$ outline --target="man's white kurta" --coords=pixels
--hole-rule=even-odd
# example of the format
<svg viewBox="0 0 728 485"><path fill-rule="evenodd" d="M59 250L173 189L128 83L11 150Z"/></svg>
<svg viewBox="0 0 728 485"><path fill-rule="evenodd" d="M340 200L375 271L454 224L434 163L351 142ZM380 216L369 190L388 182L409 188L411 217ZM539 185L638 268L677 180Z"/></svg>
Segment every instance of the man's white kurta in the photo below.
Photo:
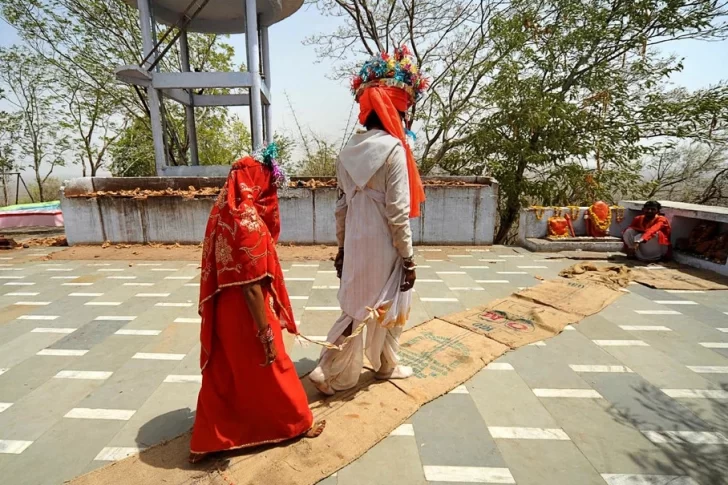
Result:
<svg viewBox="0 0 728 485"><path fill-rule="evenodd" d="M363 365L362 347L366 348L366 355L376 371L392 369L397 363L398 339L408 316L411 298L411 292L401 293L399 288L403 280L403 259L413 256L412 239L409 217L410 209L409 186L405 151L398 139L381 130L371 130L365 133L354 135L337 160L337 177L340 194L336 209L337 239L345 254L339 297L342 314L328 335L328 342L342 341L344 332L350 325L354 328L369 317L371 309L380 309L380 318L368 321L365 346L361 336L351 341L343 351L324 350L317 371L321 371L333 389L342 390L355 386Z"/></svg>

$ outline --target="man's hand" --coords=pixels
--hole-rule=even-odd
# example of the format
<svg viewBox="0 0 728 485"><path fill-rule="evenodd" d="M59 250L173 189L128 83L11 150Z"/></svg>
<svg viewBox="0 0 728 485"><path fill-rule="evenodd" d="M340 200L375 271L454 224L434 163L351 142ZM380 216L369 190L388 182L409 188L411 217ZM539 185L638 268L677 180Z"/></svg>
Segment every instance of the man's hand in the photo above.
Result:
<svg viewBox="0 0 728 485"><path fill-rule="evenodd" d="M344 250L343 248L339 248L338 252L335 259L334 264L338 278L341 279L343 267L344 259Z"/></svg>
<svg viewBox="0 0 728 485"><path fill-rule="evenodd" d="M416 279L416 271L415 273L416 264L411 256L410 258L404 259L403 264L404 271L403 278L403 282L400 287L400 291L404 292L408 291L412 289L415 283Z"/></svg>
<svg viewBox="0 0 728 485"><path fill-rule="evenodd" d="M400 287L400 291L405 292L411 290L414 286L416 279L416 273L415 269L409 269L405 268L404 271L403 283Z"/></svg>

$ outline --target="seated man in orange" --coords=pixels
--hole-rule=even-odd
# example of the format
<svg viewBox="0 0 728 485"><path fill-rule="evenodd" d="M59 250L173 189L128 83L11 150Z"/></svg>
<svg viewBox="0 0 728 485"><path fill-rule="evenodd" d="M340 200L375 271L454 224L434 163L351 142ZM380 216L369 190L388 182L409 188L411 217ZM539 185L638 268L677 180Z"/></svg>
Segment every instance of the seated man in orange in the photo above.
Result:
<svg viewBox="0 0 728 485"><path fill-rule="evenodd" d="M636 216L630 225L623 233L623 239L628 257L646 261L656 261L668 258L671 252L670 234L671 230L669 222L665 216L660 214L661 205L655 201L648 201L643 205L642 215Z"/></svg>

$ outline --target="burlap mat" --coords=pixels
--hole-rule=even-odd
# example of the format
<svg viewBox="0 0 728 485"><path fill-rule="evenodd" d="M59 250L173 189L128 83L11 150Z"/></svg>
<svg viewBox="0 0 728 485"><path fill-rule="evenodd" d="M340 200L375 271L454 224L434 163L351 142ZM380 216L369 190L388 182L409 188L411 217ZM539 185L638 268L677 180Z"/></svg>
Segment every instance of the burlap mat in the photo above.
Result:
<svg viewBox="0 0 728 485"><path fill-rule="evenodd" d="M414 377L401 381L375 381L371 371L365 371L357 387L325 399L303 378L312 411L317 419L327 419L327 428L320 438L300 440L268 449L257 448L244 453L227 453L201 467L188 465L189 433L68 482L74 485L137 485L141 484L196 485L290 485L311 485L332 474L358 458L411 416L422 406L468 380L487 364L507 351L558 334L566 325L576 323L585 316L599 311L622 294L600 284L587 281L552 280L476 309L427 322L402 333L400 354L403 363L414 367Z"/></svg>
<svg viewBox="0 0 728 485"><path fill-rule="evenodd" d="M627 287L633 277L631 271L628 267L621 265L598 265L591 263L579 263L563 270L559 273L561 277L583 281L590 281L602 284L614 290Z"/></svg>
<svg viewBox="0 0 728 485"><path fill-rule="evenodd" d="M600 265L591 263L580 263L571 266L561 271L558 276L574 280L595 282L616 290L623 288L633 281L655 289L670 290L728 290L728 279L709 271L686 267L673 263L661 265L645 265L638 263L632 263L628 266L619 264Z"/></svg>

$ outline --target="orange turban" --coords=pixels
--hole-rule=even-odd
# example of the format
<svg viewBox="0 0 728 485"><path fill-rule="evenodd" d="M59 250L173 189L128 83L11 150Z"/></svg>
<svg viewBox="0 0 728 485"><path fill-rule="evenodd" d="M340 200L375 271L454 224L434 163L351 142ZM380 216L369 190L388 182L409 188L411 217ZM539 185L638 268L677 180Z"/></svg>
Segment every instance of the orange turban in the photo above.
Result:
<svg viewBox="0 0 728 485"><path fill-rule="evenodd" d="M425 200L425 195L419 172L411 150L405 139L405 134L399 112L406 112L410 104L411 99L408 93L399 88L381 85L368 87L362 91L358 99L360 106L359 122L363 125L373 111L377 114L386 132L400 140L406 152L410 198L410 218L416 218L420 216L420 206Z"/></svg>

